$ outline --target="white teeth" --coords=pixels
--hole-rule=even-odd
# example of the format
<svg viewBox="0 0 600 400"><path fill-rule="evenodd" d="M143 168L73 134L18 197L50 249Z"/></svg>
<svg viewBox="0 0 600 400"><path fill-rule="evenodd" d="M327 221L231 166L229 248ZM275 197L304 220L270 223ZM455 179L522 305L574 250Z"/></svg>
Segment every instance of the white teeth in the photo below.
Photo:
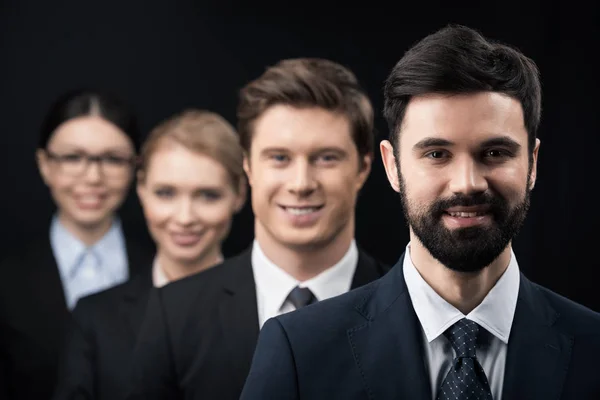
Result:
<svg viewBox="0 0 600 400"><path fill-rule="evenodd" d="M480 212L449 212L448 214L453 217L464 218L473 218L479 216L484 215L484 213Z"/></svg>
<svg viewBox="0 0 600 400"><path fill-rule="evenodd" d="M286 211L294 215L303 215L308 214L312 212L314 212L318 210L319 209L315 207L305 208L298 208L286 207Z"/></svg>

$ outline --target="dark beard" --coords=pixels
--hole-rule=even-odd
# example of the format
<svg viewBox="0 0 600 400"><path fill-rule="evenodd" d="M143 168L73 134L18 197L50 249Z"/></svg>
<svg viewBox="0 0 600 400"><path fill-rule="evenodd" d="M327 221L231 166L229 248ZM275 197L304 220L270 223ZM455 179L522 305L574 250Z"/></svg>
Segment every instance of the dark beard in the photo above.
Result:
<svg viewBox="0 0 600 400"><path fill-rule="evenodd" d="M448 199L439 200L432 204L429 208L416 211L410 209L407 198L405 183L399 171L400 192L405 218L414 233L434 258L447 267L458 272L477 272L489 265L505 250L511 240L516 236L524 221L529 208L531 191L528 178L526 193L522 202L511 208L507 201L503 197L487 192L482 192L471 195L458 195ZM492 217L492 225L483 227L469 227L450 230L443 223L442 218L447 208L459 206L475 206L484 205L488 206Z"/></svg>

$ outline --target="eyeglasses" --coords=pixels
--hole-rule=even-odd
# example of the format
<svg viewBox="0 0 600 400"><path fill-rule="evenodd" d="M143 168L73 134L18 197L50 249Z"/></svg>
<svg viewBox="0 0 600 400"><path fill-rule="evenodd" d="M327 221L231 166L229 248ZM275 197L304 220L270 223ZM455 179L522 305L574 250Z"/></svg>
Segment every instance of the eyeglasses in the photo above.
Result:
<svg viewBox="0 0 600 400"><path fill-rule="evenodd" d="M124 156L107 154L105 155L91 155L79 153L65 154L57 154L46 150L47 157L51 160L56 162L60 167L62 173L75 177L83 175L87 170L91 163L97 163L105 176L110 177L120 177L130 172L135 162L135 157L131 156L128 157Z"/></svg>

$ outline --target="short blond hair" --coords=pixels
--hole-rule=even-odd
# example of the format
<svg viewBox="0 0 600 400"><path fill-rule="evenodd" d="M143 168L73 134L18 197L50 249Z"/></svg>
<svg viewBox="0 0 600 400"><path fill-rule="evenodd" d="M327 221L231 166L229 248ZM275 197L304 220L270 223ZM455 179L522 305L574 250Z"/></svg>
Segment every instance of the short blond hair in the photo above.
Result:
<svg viewBox="0 0 600 400"><path fill-rule="evenodd" d="M179 144L190 150L211 157L225 167L230 177L234 188L237 193L245 181L243 166L243 152L238 135L234 127L222 117L216 113L204 110L190 109L173 116L162 122L152 130L142 145L139 160L139 177L143 180L152 156L164 142L169 141Z"/></svg>

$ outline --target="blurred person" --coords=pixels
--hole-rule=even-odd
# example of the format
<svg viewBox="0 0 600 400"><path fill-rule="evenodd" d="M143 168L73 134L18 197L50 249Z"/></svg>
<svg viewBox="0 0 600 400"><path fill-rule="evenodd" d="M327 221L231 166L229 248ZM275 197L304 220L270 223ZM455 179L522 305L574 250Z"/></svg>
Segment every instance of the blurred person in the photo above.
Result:
<svg viewBox="0 0 600 400"><path fill-rule="evenodd" d="M246 184L242 163L243 155L238 136L233 127L216 113L199 110L188 110L164 121L154 129L142 146L138 175L137 190L151 235L156 243L157 253L151 268L124 284L80 300L73 313L73 323L69 332L59 372L59 381L54 400L63 400L79 398L102 400L117 400L124 397L131 357L152 287L161 287L171 282L210 268L223 260L221 245L228 235L234 214L241 209L245 202Z"/></svg>
<svg viewBox="0 0 600 400"><path fill-rule="evenodd" d="M339 295L383 276L388 268L361 250L355 241L355 210L357 197L370 172L374 134L372 105L353 73L337 63L320 59L290 59L269 67L264 74L242 88L238 110L238 128L244 153L244 168L250 185L252 206L255 217L255 240L248 250L211 269L171 284L153 293L133 357L131 399L238 399L248 372L260 328L267 319Z"/></svg>
<svg viewBox="0 0 600 400"><path fill-rule="evenodd" d="M3 276L0 285L0 397L11 399L45 399L50 397L56 380L56 370L59 351L70 312L80 297L123 283L151 260L154 252L151 242L132 227L123 222L116 213L129 191L134 172L134 166L140 139L136 117L129 106L112 94L88 90L79 90L64 94L51 106L43 122L36 155L40 173L57 207L50 224L48 236L33 240L4 257L0 265Z"/></svg>

